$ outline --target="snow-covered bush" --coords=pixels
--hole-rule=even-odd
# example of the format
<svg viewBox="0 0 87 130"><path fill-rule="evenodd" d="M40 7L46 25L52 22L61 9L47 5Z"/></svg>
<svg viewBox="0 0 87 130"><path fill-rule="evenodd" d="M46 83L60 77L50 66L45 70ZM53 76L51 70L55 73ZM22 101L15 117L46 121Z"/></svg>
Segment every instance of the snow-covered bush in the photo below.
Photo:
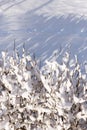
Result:
<svg viewBox="0 0 87 130"><path fill-rule="evenodd" d="M87 130L87 100L86 102L87 96L87 76L81 72L80 66L78 62L76 55L75 58L74 64L71 64L71 60L69 59L70 57L68 53L67 52L63 58L62 62L63 63L59 65L57 61L46 61L46 65L44 65L39 71L39 69L38 65L34 59L33 61L30 55L25 55L25 53L23 53L22 57L18 57L17 53L15 52L13 56L9 56L6 52L2 52L2 58L0 61L0 130Z"/></svg>

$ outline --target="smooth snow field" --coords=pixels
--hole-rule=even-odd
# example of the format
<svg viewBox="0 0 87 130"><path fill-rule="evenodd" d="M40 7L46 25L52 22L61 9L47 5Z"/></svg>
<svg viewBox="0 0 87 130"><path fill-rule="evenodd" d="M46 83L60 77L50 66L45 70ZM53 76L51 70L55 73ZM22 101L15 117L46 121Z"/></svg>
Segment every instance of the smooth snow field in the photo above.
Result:
<svg viewBox="0 0 87 130"><path fill-rule="evenodd" d="M66 51L70 52L71 56L77 54L79 61L83 63L87 61L87 56L86 58L87 50L87 1L85 0L74 0L76 1L68 0L0 0L0 52L3 50L9 50L10 53L13 49L14 40L15 40L16 46L16 47L21 54L22 47L24 42L26 46L26 50L31 53L35 53L36 57L41 59L43 61L48 58L56 55L54 54L57 54L60 58L62 54L63 56L65 51Z"/></svg>

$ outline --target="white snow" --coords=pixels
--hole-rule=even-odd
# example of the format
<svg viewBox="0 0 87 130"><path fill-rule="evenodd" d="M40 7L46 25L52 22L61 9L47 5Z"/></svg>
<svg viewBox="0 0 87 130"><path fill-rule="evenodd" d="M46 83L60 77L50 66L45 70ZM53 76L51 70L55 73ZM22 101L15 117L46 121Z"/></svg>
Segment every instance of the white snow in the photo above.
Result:
<svg viewBox="0 0 87 130"><path fill-rule="evenodd" d="M45 1L39 0L31 0L0 0L0 47L0 51L8 49L11 53L12 48L13 50L13 46L14 38L16 41L16 46L21 54L21 48L23 44L24 41L26 44L27 51L29 51L36 54L36 56L40 58L43 61L52 55L52 53L56 50L61 54L59 55L63 55L65 51L70 49L71 55L72 56L74 55L72 54L77 54L80 62L85 62L83 61L87 59L85 56L87 52L87 40L86 36L87 32L87 5L87 1L85 0L74 0L76 1L68 0L43 0ZM40 52L39 50L40 47Z"/></svg>

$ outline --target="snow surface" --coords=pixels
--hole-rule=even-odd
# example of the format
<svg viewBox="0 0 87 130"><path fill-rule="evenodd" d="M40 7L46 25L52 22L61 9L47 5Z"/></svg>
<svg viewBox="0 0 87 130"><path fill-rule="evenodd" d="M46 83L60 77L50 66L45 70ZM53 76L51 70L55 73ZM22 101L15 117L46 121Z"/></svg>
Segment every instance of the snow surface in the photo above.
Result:
<svg viewBox="0 0 87 130"><path fill-rule="evenodd" d="M87 50L87 1L85 0L74 0L76 1L68 0L37 0L0 0L0 52L3 50L10 50L10 52L13 48L14 40L15 38L16 46L21 54L21 52L23 43L25 42L26 46L26 50L36 54L36 56L40 58L43 61L52 55L53 56L56 54L63 55L66 50L71 52L71 56L77 54L80 62L87 61L87 56L86 58Z"/></svg>

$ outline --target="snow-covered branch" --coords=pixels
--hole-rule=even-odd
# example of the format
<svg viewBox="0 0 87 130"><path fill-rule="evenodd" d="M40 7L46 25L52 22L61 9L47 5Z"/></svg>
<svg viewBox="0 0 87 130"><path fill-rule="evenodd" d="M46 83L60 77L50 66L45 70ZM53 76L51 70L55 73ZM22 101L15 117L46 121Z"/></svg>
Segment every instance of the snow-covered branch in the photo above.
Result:
<svg viewBox="0 0 87 130"><path fill-rule="evenodd" d="M87 75L82 73L77 58L74 59L76 59L73 65L71 65L71 61L68 53L67 52L64 58L63 56L62 64L58 64L58 62L56 61L46 61L46 63L40 70L38 66L35 61L34 61L30 55L23 55L21 58L8 56L6 52L2 52L2 56L0 68L0 130L53 130L87 130L87 111L86 113L87 105Z"/></svg>

